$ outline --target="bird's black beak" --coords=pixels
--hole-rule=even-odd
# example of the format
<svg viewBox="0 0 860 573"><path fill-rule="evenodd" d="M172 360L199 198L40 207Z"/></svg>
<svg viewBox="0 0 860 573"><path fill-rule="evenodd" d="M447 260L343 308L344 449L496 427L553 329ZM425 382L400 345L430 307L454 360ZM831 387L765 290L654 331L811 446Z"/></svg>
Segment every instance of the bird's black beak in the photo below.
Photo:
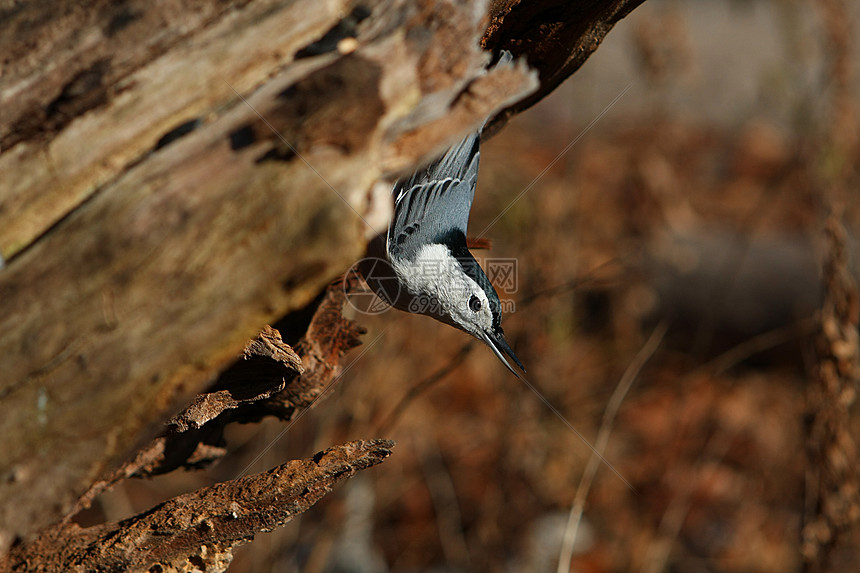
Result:
<svg viewBox="0 0 860 573"><path fill-rule="evenodd" d="M506 340L502 331L498 330L499 331L482 332L481 337L484 341L492 350L499 360L514 374L519 378L523 377L512 366L505 356L506 355L511 358L516 365L524 372L526 371L525 367L517 357Z"/></svg>

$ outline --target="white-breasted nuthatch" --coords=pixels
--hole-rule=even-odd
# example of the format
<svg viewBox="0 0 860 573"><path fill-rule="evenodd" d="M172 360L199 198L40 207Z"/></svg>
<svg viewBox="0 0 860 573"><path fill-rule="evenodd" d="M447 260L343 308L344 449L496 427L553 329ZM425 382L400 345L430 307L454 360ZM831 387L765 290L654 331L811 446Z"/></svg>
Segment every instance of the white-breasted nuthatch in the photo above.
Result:
<svg viewBox="0 0 860 573"><path fill-rule="evenodd" d="M389 265L361 269L368 284L392 306L410 312L424 314L464 331L487 344L510 371L520 376L504 356L510 357L521 370L525 369L506 340L501 325L501 302L490 280L467 248L467 226L477 181L481 129L451 148L439 159L405 179L398 180L392 192L394 199L394 214L385 238L384 257ZM377 245L376 255L381 253L381 245Z"/></svg>

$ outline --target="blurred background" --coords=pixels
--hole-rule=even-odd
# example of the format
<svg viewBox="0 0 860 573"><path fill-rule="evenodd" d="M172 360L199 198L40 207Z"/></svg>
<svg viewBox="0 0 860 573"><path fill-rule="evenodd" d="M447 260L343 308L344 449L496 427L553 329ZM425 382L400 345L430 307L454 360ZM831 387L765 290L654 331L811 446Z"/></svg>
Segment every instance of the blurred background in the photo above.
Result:
<svg viewBox="0 0 860 573"><path fill-rule="evenodd" d="M258 472L348 440L381 437L396 439L395 454L382 465L363 472L291 523L238 550L230 572L556 571L573 507L583 507L571 553L561 569L587 573L626 571L801 571L800 532L809 503L805 446L805 396L815 360L811 340L822 295L823 225L832 205L841 207L852 253L860 216L857 197L860 4L846 0L648 0L613 30L587 64L550 97L517 118L483 147L480 179L469 234L493 239L491 251L475 251L477 259L515 259L515 280L499 274L507 337L528 370L528 379L547 402L505 370L487 348L428 318L395 311L350 315L368 329L363 346L351 352L346 373L325 398L283 434L284 424L272 420L228 430L229 457L208 470L126 482L100 498L94 511L108 519L127 517L173 495L249 472ZM592 480L582 481L593 452L568 424L592 444L606 443ZM860 556L856 538L836 556L854 570Z"/></svg>

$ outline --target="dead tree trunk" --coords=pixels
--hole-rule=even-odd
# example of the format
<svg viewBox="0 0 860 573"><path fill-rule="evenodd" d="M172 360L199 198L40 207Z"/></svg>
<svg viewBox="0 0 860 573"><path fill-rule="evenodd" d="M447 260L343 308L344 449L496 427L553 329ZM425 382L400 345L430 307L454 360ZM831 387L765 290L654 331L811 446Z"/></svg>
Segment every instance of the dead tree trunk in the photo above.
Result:
<svg viewBox="0 0 860 573"><path fill-rule="evenodd" d="M368 239L385 228L391 206L386 181L416 166L501 109L497 122L541 99L582 63L613 25L643 0L501 0L497 1L295 0L71 2L13 3L0 7L0 263L0 399L0 551L9 569L46 555L46 539L60 546L81 532L49 527L68 517L95 486L150 467L134 453L158 435L161 425L239 356L246 341L264 325L303 306L362 253ZM298 403L276 397L303 379L283 375L282 385L254 397L255 414L290 416ZM537 69L539 81L524 66L487 73L482 43L489 50L509 49ZM114 562L96 551L80 567ZM231 397L224 401L237 416L243 402ZM158 457L151 444L141 452ZM336 357L350 345L334 348Z"/></svg>

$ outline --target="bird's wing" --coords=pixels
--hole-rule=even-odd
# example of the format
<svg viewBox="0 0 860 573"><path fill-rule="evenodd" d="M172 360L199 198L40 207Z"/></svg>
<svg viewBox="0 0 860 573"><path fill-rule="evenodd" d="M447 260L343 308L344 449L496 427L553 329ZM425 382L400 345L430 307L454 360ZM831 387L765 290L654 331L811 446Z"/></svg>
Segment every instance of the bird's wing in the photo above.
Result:
<svg viewBox="0 0 860 573"><path fill-rule="evenodd" d="M412 259L424 244L440 242L440 238L458 230L465 237L478 174L480 131L468 136L425 169L419 170L409 178L398 181L392 192L395 202L393 219L388 231L387 243L389 253L398 257Z"/></svg>

